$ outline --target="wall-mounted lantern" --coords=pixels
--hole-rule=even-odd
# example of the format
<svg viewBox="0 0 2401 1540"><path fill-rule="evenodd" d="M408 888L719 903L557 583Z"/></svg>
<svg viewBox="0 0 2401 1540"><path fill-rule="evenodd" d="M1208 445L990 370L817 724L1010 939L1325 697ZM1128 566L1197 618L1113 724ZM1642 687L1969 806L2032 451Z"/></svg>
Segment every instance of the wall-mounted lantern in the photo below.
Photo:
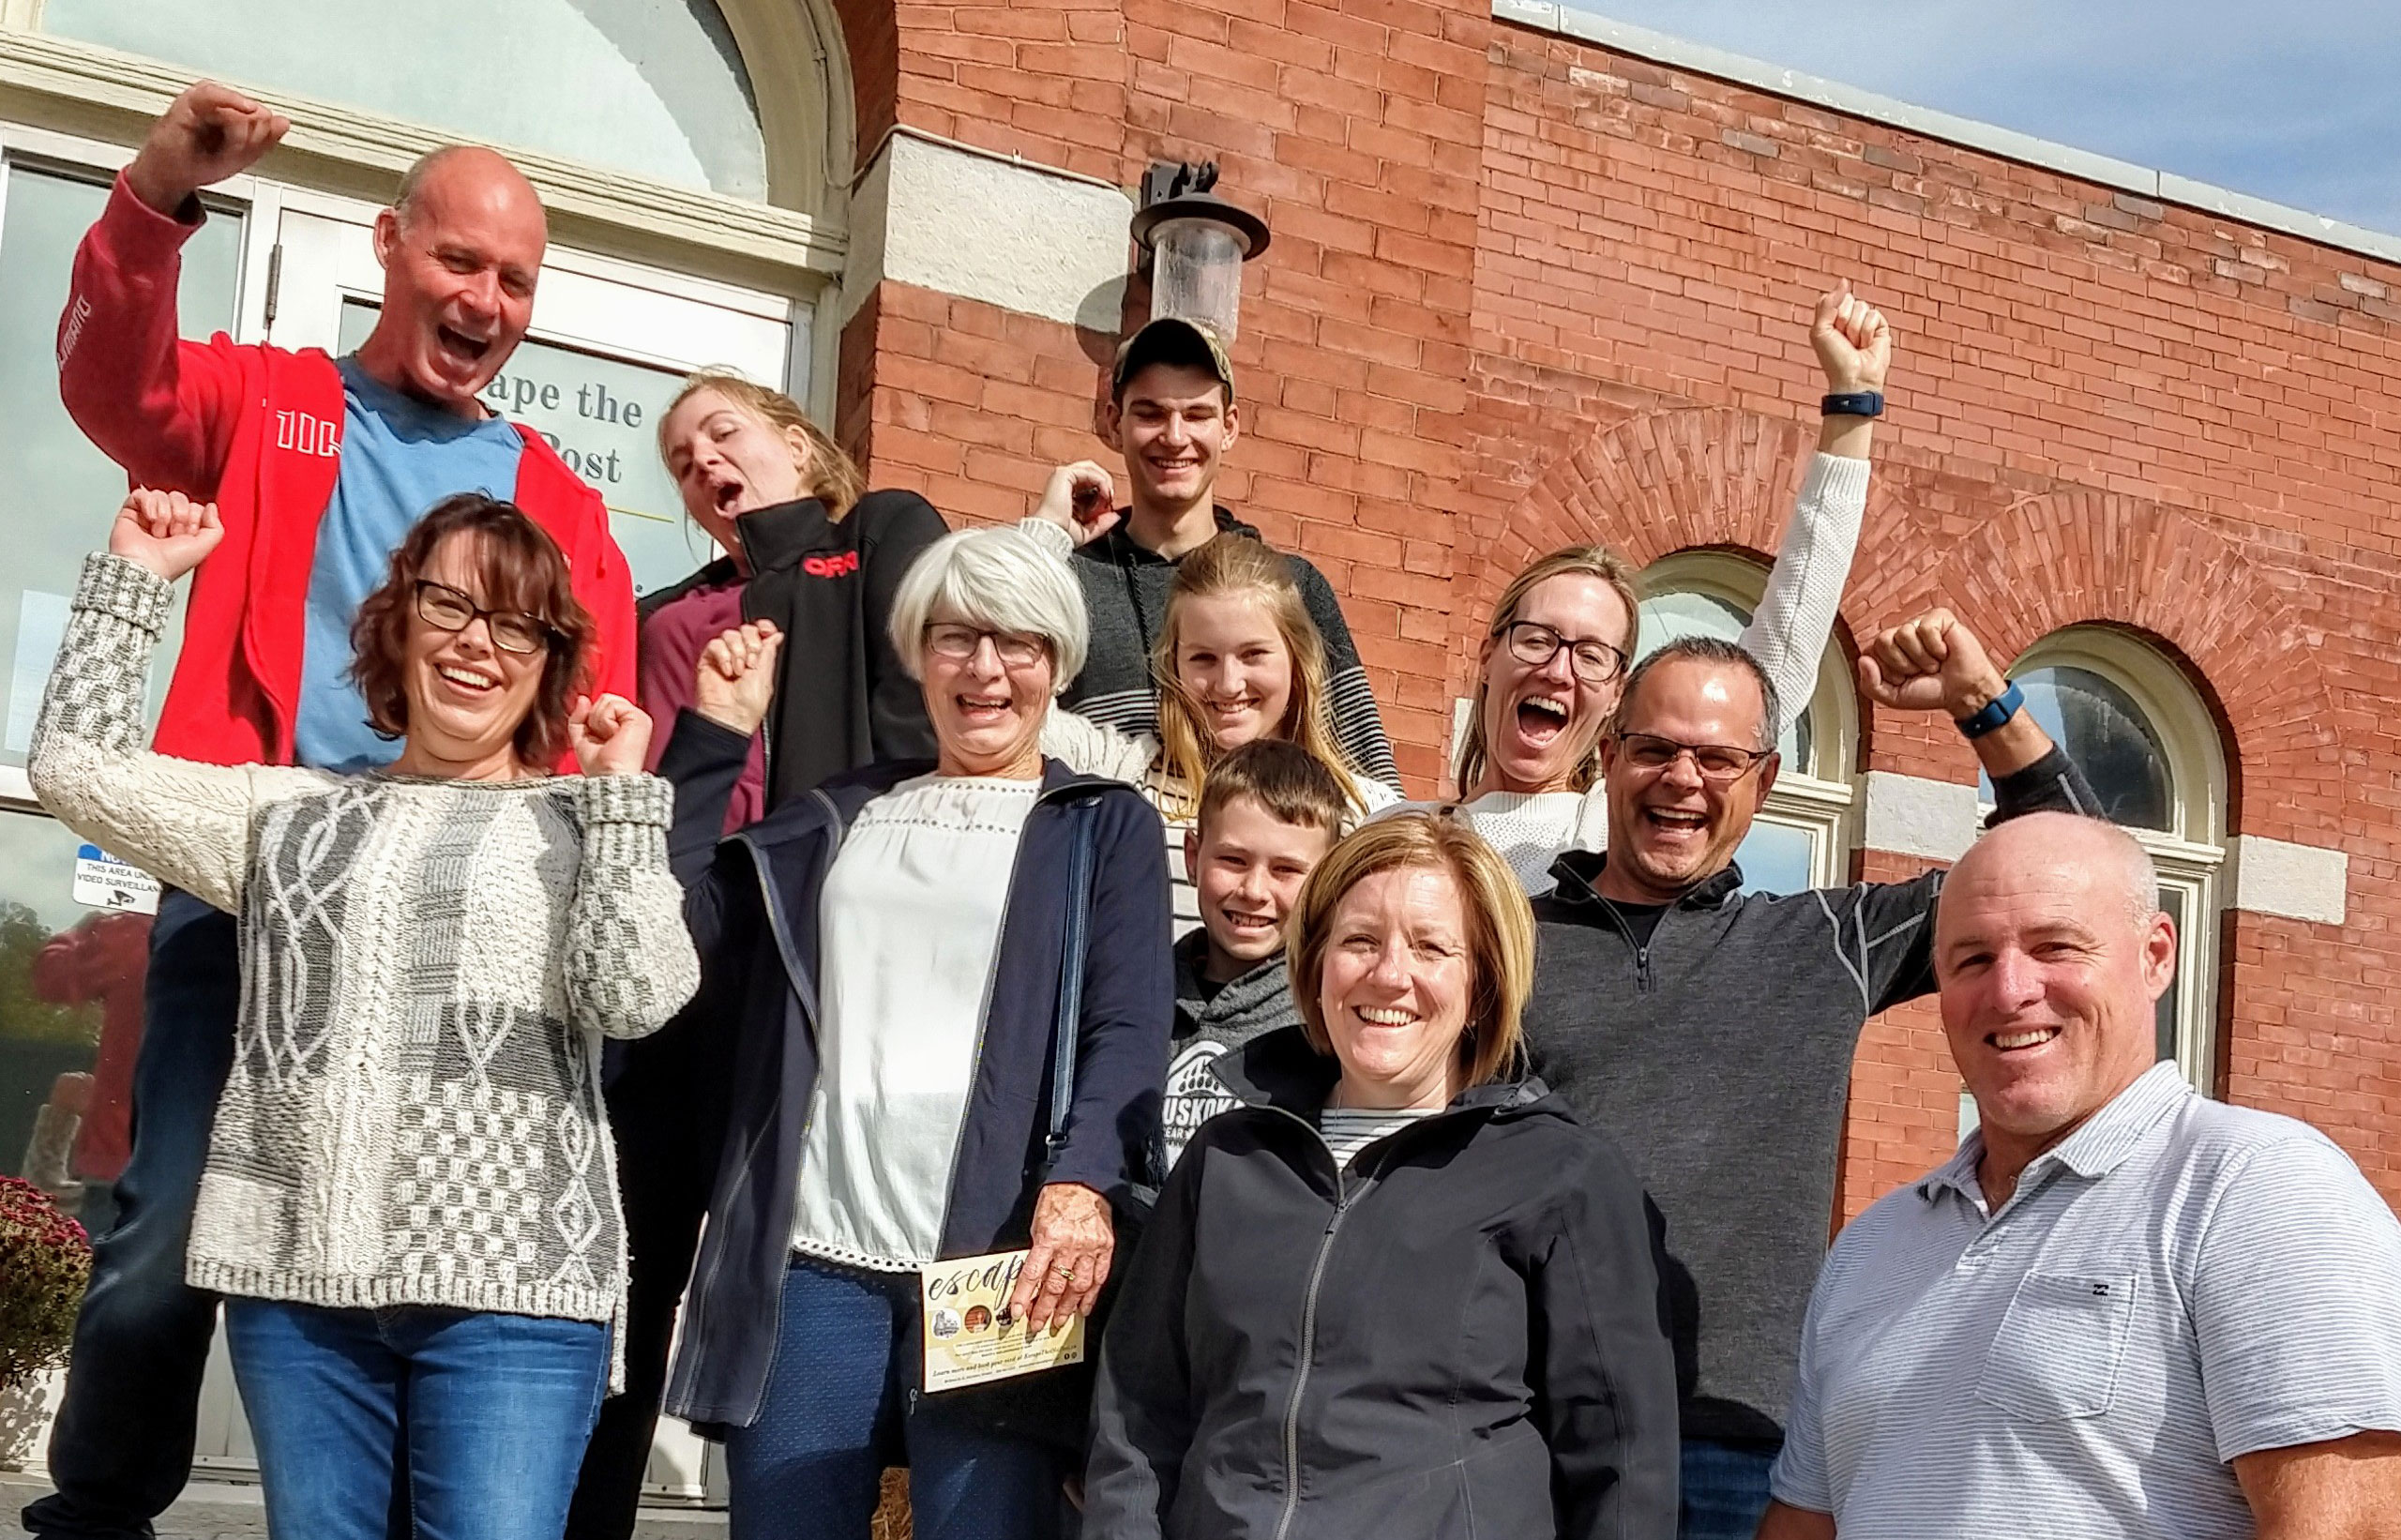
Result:
<svg viewBox="0 0 2401 1540"><path fill-rule="evenodd" d="M1217 164L1155 163L1142 178L1140 205L1131 219L1131 235L1142 250L1141 268L1150 272L1152 286L1151 318L1174 317L1204 325L1229 344L1237 334L1242 264L1267 249L1270 232L1262 219L1214 194Z"/></svg>

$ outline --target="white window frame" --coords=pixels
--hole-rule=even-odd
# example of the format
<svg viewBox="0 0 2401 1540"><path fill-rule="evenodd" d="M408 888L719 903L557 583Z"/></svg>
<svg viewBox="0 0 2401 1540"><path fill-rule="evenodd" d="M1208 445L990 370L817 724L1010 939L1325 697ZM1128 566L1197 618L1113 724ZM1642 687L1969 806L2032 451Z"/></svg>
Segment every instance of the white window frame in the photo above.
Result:
<svg viewBox="0 0 2401 1540"><path fill-rule="evenodd" d="M1817 886L1840 886L1849 883L1858 792L1855 784L1858 734L1857 701L1844 650L1831 636L1820 660L1813 691L1804 709L1810 722L1809 764L1784 763L1756 820L1802 832L1810 841L1810 880ZM1729 604L1746 616L1754 615L1765 593L1768 568L1746 555L1720 550L1696 549L1670 553L1653 562L1639 576L1638 588L1645 598L1673 593L1695 594Z"/></svg>
<svg viewBox="0 0 2401 1540"><path fill-rule="evenodd" d="M2182 896L2186 922L2179 927L2175 1058L2182 1076L2203 1095L2216 1095L2219 1037L2219 944L2225 893L2227 777L2222 734L2198 692L2172 658L2130 630L2086 623L2057 630L2027 648L2010 667L2012 677L2046 667L2077 667L2110 680L2131 699L2159 740L2170 776L2170 830L2126 829L2152 857L2162 887Z"/></svg>

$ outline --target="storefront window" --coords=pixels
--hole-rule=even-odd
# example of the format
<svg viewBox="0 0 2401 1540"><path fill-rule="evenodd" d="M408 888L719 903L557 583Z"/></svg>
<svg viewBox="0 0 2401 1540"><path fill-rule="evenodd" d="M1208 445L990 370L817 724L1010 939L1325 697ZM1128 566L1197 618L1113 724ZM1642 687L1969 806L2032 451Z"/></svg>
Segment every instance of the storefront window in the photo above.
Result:
<svg viewBox="0 0 2401 1540"><path fill-rule="evenodd" d="M765 150L750 83L729 27L712 0L416 0L402 6L382 0L45 0L41 25L51 33L165 61L228 80L286 90L457 132L461 137L548 152L669 182L763 202L766 195Z"/></svg>
<svg viewBox="0 0 2401 1540"><path fill-rule="evenodd" d="M2015 676L2025 696L2028 714L2074 758L2101 798L2104 815L2125 827L2162 831L2173 830L2175 792L2166 749L2139 705L2116 682L2090 669L2067 664L2029 669ZM1979 790L1986 802L1994 794L1987 777Z"/></svg>

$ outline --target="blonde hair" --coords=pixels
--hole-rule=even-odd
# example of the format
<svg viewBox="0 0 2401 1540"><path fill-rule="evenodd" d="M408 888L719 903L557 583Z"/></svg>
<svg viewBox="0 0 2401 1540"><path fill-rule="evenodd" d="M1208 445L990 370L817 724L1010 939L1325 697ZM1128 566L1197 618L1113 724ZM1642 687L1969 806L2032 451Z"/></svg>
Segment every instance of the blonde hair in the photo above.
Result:
<svg viewBox="0 0 2401 1540"><path fill-rule="evenodd" d="M1495 640L1517 619L1517 611L1533 589L1549 579L1564 575L1584 575L1604 581L1623 600L1628 618L1623 652L1631 658L1638 650L1639 625L1639 595L1632 565L1607 547L1593 545L1563 548L1538 559L1518 574L1496 600L1487 632L1487 641ZM1458 797L1469 797L1487 768L1488 750L1484 721L1489 685L1480 672L1454 769ZM1599 779L1599 733L1598 730L1570 776L1570 790L1587 791Z"/></svg>
<svg viewBox="0 0 2401 1540"><path fill-rule="evenodd" d="M1474 976L1457 1053L1463 1089L1491 1082L1514 1065L1520 1047L1522 1011L1533 986L1536 937L1529 901L1506 861L1465 823L1434 813L1410 810L1373 821L1345 838L1311 872L1287 923L1287 954L1291 992L1310 1043L1323 1055L1335 1053L1320 994L1324 957L1331 942L1335 911L1343 898L1362 881L1398 868L1445 871L1457 887L1468 924L1469 957Z"/></svg>
<svg viewBox="0 0 2401 1540"><path fill-rule="evenodd" d="M1338 771L1355 801L1356 772L1333 732L1323 642L1284 557L1254 537L1231 533L1218 535L1180 560L1170 593L1165 623L1153 647L1152 668L1157 685L1163 811L1171 818L1193 816L1209 770L1225 755L1204 726L1201 706L1181 684L1176 667L1183 606L1193 599L1235 595L1254 596L1265 607L1291 658L1291 687L1285 716L1270 735L1295 743Z"/></svg>
<svg viewBox="0 0 2401 1540"><path fill-rule="evenodd" d="M689 375L658 418L657 446L663 462L668 457L666 428L677 409L701 390L713 391L778 431L797 431L808 446L808 459L802 468L806 493L823 503L829 517L839 521L866 491L865 476L854 460L805 414L797 402L783 393L754 383L730 369L707 368Z"/></svg>

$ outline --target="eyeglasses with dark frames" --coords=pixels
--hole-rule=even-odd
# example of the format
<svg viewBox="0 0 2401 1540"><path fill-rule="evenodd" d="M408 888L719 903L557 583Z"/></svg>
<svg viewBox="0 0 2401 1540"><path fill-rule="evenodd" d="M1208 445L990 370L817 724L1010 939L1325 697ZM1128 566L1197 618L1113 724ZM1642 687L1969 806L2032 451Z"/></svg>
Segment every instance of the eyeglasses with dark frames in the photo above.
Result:
<svg viewBox="0 0 2401 1540"><path fill-rule="evenodd" d="M545 650L558 634L553 627L522 611L481 608L465 592L435 581L420 579L415 589L416 613L426 622L446 632L459 633L478 618L484 620L492 644L500 651L524 656Z"/></svg>
<svg viewBox="0 0 2401 1540"><path fill-rule="evenodd" d="M1631 765L1645 772L1663 772L1679 759L1689 754L1700 778L1714 784L1729 784L1743 778L1759 763L1774 756L1776 749L1756 750L1723 745L1693 745L1652 733L1622 732L1612 735Z"/></svg>
<svg viewBox="0 0 2401 1540"><path fill-rule="evenodd" d="M1626 667L1626 654L1614 646L1594 639L1571 640L1547 625L1527 621L1512 621L1503 626L1501 632L1514 658L1537 668L1548 665L1563 647L1570 651L1571 671L1583 684L1603 685L1622 674Z"/></svg>
<svg viewBox="0 0 2401 1540"><path fill-rule="evenodd" d="M1042 637L987 629L958 623L936 623L926 627L926 645L936 655L959 662L974 658L983 641L989 638L1002 665L1008 669L1028 669L1049 655L1049 643Z"/></svg>

